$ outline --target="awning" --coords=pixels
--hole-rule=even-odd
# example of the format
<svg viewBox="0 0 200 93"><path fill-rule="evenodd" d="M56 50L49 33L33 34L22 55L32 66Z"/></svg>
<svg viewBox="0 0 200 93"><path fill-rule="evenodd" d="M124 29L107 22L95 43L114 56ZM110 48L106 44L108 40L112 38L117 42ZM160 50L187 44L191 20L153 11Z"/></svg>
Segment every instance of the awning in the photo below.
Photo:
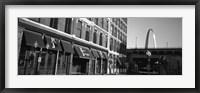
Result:
<svg viewBox="0 0 200 93"><path fill-rule="evenodd" d="M38 33L26 30L23 32L24 34L26 45L35 47L39 47L44 48L44 43L42 37L42 35Z"/></svg>
<svg viewBox="0 0 200 93"><path fill-rule="evenodd" d="M122 63L119 58L117 58L117 62L121 65L122 65Z"/></svg>
<svg viewBox="0 0 200 93"><path fill-rule="evenodd" d="M103 53L100 51L98 51L98 53L101 59L105 59Z"/></svg>
<svg viewBox="0 0 200 93"><path fill-rule="evenodd" d="M93 55L92 54L88 48L86 48L79 46L74 46L75 48L76 53L77 53L80 58L93 59L94 59Z"/></svg>
<svg viewBox="0 0 200 93"><path fill-rule="evenodd" d="M45 36L46 43L46 47L47 49L56 50L62 51L62 50L59 40L56 38L48 36Z"/></svg>
<svg viewBox="0 0 200 93"><path fill-rule="evenodd" d="M64 50L64 52L70 53L74 53L71 43L67 41L61 40L61 43Z"/></svg>
<svg viewBox="0 0 200 93"><path fill-rule="evenodd" d="M108 54L105 52L103 52L104 57L105 59L109 59Z"/></svg>
<svg viewBox="0 0 200 93"><path fill-rule="evenodd" d="M97 50L91 49L92 53L95 58L101 58L97 52Z"/></svg>

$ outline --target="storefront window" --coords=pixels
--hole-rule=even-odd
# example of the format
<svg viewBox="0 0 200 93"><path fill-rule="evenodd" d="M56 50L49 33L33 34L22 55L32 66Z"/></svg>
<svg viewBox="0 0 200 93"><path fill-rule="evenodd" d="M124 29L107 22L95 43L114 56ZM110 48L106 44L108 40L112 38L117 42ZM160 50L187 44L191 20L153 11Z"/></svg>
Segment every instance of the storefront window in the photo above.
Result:
<svg viewBox="0 0 200 93"><path fill-rule="evenodd" d="M19 57L18 66L18 74L21 75L34 75L35 73L35 72L36 68L35 70L36 64L36 54L33 50L29 51L31 50L27 50L23 51L23 48L22 50Z"/></svg>
<svg viewBox="0 0 200 93"><path fill-rule="evenodd" d="M73 60L73 73L71 74L76 74L80 75L83 74L87 74L88 70L87 72L88 69L88 66L87 65L89 61L89 59L78 58L74 57Z"/></svg>
<svg viewBox="0 0 200 93"><path fill-rule="evenodd" d="M60 75L65 75L67 73L67 69L68 65L67 67L69 60L68 62L69 58L70 55L69 54L63 55L65 54L61 53L59 54L59 58L57 66L57 74Z"/></svg>
<svg viewBox="0 0 200 93"><path fill-rule="evenodd" d="M101 59L99 58L97 59L96 70L96 74L101 74Z"/></svg>
<svg viewBox="0 0 200 93"><path fill-rule="evenodd" d="M47 61L48 59L47 64L46 73L44 74L50 74L51 75L55 74L55 70L56 60L56 50L55 52L53 51L49 52L48 54Z"/></svg>
<svg viewBox="0 0 200 93"><path fill-rule="evenodd" d="M95 73L95 61L97 60L92 60L90 66L90 74L94 75Z"/></svg>

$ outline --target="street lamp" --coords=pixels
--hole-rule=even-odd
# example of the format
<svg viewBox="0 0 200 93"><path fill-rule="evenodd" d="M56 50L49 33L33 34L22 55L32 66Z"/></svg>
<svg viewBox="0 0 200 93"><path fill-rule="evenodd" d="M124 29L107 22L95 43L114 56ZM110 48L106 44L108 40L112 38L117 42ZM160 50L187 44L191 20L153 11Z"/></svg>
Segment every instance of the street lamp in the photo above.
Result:
<svg viewBox="0 0 200 93"><path fill-rule="evenodd" d="M159 70L159 74L166 74L167 67L166 66L166 61L167 63L166 58L163 54L161 57L160 55L160 59ZM164 68L163 66L164 64Z"/></svg>
<svg viewBox="0 0 200 93"><path fill-rule="evenodd" d="M148 58L148 62L147 66L148 74L149 76L150 67L151 69L150 64L150 59L151 53L148 49L146 52L146 54Z"/></svg>

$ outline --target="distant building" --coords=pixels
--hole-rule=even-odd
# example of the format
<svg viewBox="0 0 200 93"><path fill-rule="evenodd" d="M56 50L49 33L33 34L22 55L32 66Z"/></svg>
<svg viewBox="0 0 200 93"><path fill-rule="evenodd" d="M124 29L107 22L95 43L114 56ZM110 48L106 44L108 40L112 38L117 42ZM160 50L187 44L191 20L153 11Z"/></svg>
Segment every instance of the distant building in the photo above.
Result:
<svg viewBox="0 0 200 93"><path fill-rule="evenodd" d="M79 75L83 74L84 75L96 75L117 74L124 73L124 69L122 65L126 59L127 31L127 18L19 18L18 21L18 75L25 75L29 74L32 75L39 74L48 75L46 74L53 75L77 74Z"/></svg>
<svg viewBox="0 0 200 93"><path fill-rule="evenodd" d="M150 51L151 55L151 56L148 57L146 53L147 51L147 49L137 48L138 49L127 49L127 60L129 64L129 68L128 69L127 74L149 74L172 75L182 75L182 48L154 48L148 49Z"/></svg>

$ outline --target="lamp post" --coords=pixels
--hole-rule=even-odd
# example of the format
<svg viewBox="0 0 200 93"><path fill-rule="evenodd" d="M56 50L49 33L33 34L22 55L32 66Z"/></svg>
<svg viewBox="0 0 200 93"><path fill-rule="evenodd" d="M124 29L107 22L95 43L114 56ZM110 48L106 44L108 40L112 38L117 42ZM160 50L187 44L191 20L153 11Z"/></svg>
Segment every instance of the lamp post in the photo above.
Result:
<svg viewBox="0 0 200 93"><path fill-rule="evenodd" d="M151 53L148 49L146 52L146 54L148 58L147 60L148 62L147 66L148 74L149 76L149 72L151 68L150 65L150 59Z"/></svg>
<svg viewBox="0 0 200 93"><path fill-rule="evenodd" d="M161 57L160 55L160 59L159 70L159 74L166 74L167 67L166 66L166 61L167 63L166 58L163 54Z"/></svg>

